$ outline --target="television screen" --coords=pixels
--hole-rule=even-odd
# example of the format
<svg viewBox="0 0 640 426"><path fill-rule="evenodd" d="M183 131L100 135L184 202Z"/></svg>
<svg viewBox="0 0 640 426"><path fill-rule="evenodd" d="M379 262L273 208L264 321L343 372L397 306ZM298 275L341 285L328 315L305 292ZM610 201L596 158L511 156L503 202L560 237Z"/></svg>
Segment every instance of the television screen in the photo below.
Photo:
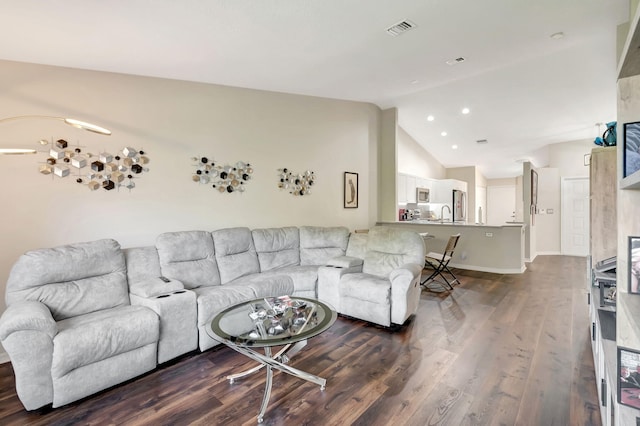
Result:
<svg viewBox="0 0 640 426"><path fill-rule="evenodd" d="M624 164L623 177L627 177L640 169L640 122L624 123Z"/></svg>

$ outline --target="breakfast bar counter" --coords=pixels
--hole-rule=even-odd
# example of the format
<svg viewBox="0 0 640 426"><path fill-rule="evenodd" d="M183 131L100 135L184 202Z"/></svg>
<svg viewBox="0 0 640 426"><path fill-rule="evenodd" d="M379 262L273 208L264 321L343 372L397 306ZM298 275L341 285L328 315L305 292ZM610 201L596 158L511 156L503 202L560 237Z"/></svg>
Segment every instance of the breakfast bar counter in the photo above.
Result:
<svg viewBox="0 0 640 426"><path fill-rule="evenodd" d="M474 224L444 222L444 223L421 220L414 221L386 222L378 222L377 225L410 229L420 233L426 233L434 238L425 239L426 251L442 252L450 236L460 232L461 236L450 264L453 267L463 269L506 274L521 273L525 271L524 242L524 225L517 223L494 226Z"/></svg>

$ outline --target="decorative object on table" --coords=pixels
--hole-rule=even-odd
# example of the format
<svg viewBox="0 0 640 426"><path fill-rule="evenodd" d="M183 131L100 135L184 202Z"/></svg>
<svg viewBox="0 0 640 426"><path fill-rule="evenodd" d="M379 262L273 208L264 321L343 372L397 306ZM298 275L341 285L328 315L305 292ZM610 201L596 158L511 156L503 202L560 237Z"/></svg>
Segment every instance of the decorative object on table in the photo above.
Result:
<svg viewBox="0 0 640 426"><path fill-rule="evenodd" d="M617 122L614 121L606 123L607 127L605 131L602 135L602 137L597 137L594 141L595 145L606 146L615 146L617 143ZM599 129L601 123L597 123Z"/></svg>
<svg viewBox="0 0 640 426"><path fill-rule="evenodd" d="M629 287L628 291L632 294L640 294L640 237L636 236L630 236L628 240L628 263L629 267L628 276Z"/></svg>
<svg viewBox="0 0 640 426"><path fill-rule="evenodd" d="M62 121L66 124L81 129L104 135L111 135L111 131L105 128L93 124L70 118L52 116L36 115L23 115L19 116L9 117L0 119L0 123L25 119L50 119ZM37 150L28 148L0 148L0 155L13 155L36 154Z"/></svg>
<svg viewBox="0 0 640 426"><path fill-rule="evenodd" d="M248 163L239 161L233 166L226 164L224 166L208 157L193 157L196 169L192 176L192 180L197 183L204 184L211 184L212 187L222 193L244 192L246 183L250 180L253 173L253 167Z"/></svg>
<svg viewBox="0 0 640 426"><path fill-rule="evenodd" d="M308 170L302 173L296 173L287 168L281 168L283 169L278 169L279 177L278 187L282 190L288 190L290 194L296 196L311 195L311 188L314 184L316 179L315 172Z"/></svg>
<svg viewBox="0 0 640 426"><path fill-rule="evenodd" d="M618 347L618 403L640 409L640 353L634 350L622 347Z"/></svg>
<svg viewBox="0 0 640 426"><path fill-rule="evenodd" d="M293 300L288 296L264 298L262 301L250 305L251 311L248 315L254 323L254 330L248 333L247 337L252 339L265 338L268 336L285 335L297 335L308 326L312 327L317 324L317 316L315 310L315 305L309 306L302 300Z"/></svg>
<svg viewBox="0 0 640 426"><path fill-rule="evenodd" d="M114 154L103 152L99 154L93 154L89 152L84 152L84 148L79 145L71 147L67 141L63 139L48 141L43 139L38 143L47 150L43 151L47 156L46 160L39 166L39 172L44 175L50 175L62 178L74 175L76 183L85 185L92 191L102 188L108 191L124 187L130 190L137 186L133 180L149 170L146 166L149 162L149 158L145 155L145 151L136 149L132 147L126 147Z"/></svg>
<svg viewBox="0 0 640 426"><path fill-rule="evenodd" d="M640 122L634 122L632 123L625 123L624 125L623 168L623 178L631 175L639 170L640 170Z"/></svg>
<svg viewBox="0 0 640 426"><path fill-rule="evenodd" d="M344 192L344 208L358 208L358 193L359 189L358 182L358 173L348 172L344 172L344 178L343 182Z"/></svg>

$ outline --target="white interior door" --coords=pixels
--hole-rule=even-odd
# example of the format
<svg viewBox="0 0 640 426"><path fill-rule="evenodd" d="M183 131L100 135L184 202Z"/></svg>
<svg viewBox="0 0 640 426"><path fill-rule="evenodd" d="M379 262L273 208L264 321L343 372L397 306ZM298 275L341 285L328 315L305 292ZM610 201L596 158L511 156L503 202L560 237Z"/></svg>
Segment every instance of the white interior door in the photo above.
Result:
<svg viewBox="0 0 640 426"><path fill-rule="evenodd" d="M486 224L492 226L498 226L503 225L507 222L514 221L515 208L516 202L516 186L487 186Z"/></svg>
<svg viewBox="0 0 640 426"><path fill-rule="evenodd" d="M589 178L562 178L562 191L561 195L562 201L562 229L561 250L563 255L587 256L589 252L589 228L590 224L589 211Z"/></svg>

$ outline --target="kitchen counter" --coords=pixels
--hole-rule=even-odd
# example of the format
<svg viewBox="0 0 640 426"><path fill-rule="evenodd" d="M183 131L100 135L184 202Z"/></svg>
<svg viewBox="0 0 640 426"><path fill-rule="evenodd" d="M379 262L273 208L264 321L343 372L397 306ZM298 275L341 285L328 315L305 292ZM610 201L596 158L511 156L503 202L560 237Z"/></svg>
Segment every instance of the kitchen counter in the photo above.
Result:
<svg viewBox="0 0 640 426"><path fill-rule="evenodd" d="M447 243L450 236L460 232L461 236L451 261L450 265L456 268L506 274L521 273L526 270L524 259L524 223L507 223L503 225L495 226L467 223L457 223L421 220L412 221L388 222L378 222L376 225L396 227L414 230L419 233L427 233L435 238L425 240L427 252L442 252Z"/></svg>
<svg viewBox="0 0 640 426"><path fill-rule="evenodd" d="M415 220L402 221L394 222L380 222L380 224L408 224L431 225L440 225L461 226L468 227L466 226L479 227L493 228L512 227L520 227L524 226L524 222L506 222L502 225L490 225L473 223L461 222L454 222L446 221L442 222L438 220L433 220L417 219Z"/></svg>

